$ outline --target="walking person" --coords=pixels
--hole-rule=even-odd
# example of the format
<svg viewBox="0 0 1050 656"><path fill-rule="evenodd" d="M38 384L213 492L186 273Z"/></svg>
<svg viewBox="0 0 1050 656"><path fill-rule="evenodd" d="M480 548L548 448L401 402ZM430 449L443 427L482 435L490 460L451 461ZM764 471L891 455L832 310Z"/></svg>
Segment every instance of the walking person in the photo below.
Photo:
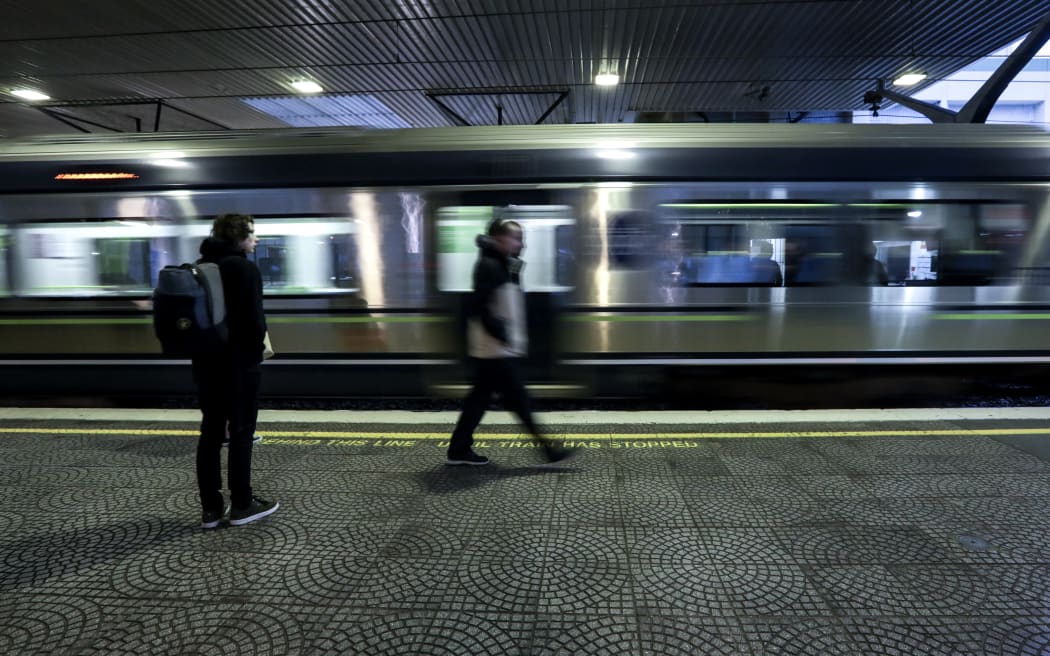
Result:
<svg viewBox="0 0 1050 656"><path fill-rule="evenodd" d="M468 308L467 333L467 349L475 369L473 386L464 402L462 411L451 437L447 453L447 465L488 465L489 459L472 451L473 434L486 411L493 393L498 391L505 407L517 415L550 463L564 462L574 451L558 447L542 436L530 410L530 400L520 373L520 360L527 352L527 334L524 297L519 278L523 263L519 258L524 246L522 226L515 221L495 219L488 227L487 235L479 235L476 240L480 250L473 274L473 291Z"/></svg>
<svg viewBox="0 0 1050 656"><path fill-rule="evenodd" d="M251 484L251 457L258 412L259 389L266 323L263 307L262 280L259 270L246 256L255 249L254 221L249 215L225 214L215 218L210 236L200 246L201 261L217 263L221 274L229 339L217 352L193 358L193 376L197 387L202 419L196 458L197 478L202 508L202 528L218 528L228 511L230 525L243 525L265 517L278 509L280 504L253 496ZM228 426L229 436L228 473L230 504L225 503L222 491L221 453Z"/></svg>

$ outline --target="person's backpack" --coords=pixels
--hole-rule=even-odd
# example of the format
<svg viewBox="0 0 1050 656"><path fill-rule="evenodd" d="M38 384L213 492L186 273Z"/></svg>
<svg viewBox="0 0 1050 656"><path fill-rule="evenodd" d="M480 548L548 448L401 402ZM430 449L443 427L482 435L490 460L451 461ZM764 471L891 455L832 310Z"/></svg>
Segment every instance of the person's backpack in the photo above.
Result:
<svg viewBox="0 0 1050 656"><path fill-rule="evenodd" d="M177 266L166 266L159 272L157 285L153 294L153 319L155 332L166 355L189 357L213 353L220 349L228 340L225 303L221 276L217 263L200 262L196 264L187 263Z"/></svg>

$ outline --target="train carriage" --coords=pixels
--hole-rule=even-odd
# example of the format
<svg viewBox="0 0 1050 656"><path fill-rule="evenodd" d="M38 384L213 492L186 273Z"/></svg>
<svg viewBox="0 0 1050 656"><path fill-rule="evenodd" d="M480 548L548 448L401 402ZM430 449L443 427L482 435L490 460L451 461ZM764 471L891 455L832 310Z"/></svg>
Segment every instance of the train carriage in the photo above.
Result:
<svg viewBox="0 0 1050 656"><path fill-rule="evenodd" d="M519 220L526 230L525 275L532 339L528 378L557 393L592 396L689 395L702 381L761 370L763 376L876 367L967 372L984 365L1035 369L1048 362L1047 228L1050 223L1050 138L1042 130L1004 126L594 125L379 131L303 130L39 138L0 145L0 382L5 395L180 395L192 391L186 366L161 357L150 324L149 294L162 266L192 259L213 215L236 211L255 215L268 316L278 357L267 364L266 395L298 397L420 397L453 390L461 380L461 308L476 254L472 238L497 216Z"/></svg>

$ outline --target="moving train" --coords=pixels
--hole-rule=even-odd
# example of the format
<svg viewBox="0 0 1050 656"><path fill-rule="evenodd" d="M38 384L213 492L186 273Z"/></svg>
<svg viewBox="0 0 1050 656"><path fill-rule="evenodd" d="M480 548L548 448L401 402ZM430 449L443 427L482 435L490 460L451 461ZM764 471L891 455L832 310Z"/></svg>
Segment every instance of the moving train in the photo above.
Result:
<svg viewBox="0 0 1050 656"><path fill-rule="evenodd" d="M497 216L523 224L531 343L527 378L550 395L687 397L746 371L789 378L817 370L853 378L870 366L968 373L983 365L1035 370L1050 361L1050 135L1037 129L996 125L644 125L515 126L381 131L348 129L61 136L0 143L0 395L181 395L192 390L185 362L163 358L151 329L150 296L160 267L194 260L214 214L238 212L254 215L270 331L278 357L266 363L264 394L273 397L455 397L463 382L462 308L476 254L474 238Z"/></svg>

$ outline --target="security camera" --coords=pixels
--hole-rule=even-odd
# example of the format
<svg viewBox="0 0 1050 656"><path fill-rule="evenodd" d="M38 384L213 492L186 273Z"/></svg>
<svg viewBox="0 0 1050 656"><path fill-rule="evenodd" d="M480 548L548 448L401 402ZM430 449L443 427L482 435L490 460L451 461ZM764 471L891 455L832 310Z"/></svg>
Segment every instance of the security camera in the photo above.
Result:
<svg viewBox="0 0 1050 656"><path fill-rule="evenodd" d="M863 97L863 103L870 105L870 109L874 118L878 118L879 114L880 105L883 99L882 95L876 91L867 91Z"/></svg>

